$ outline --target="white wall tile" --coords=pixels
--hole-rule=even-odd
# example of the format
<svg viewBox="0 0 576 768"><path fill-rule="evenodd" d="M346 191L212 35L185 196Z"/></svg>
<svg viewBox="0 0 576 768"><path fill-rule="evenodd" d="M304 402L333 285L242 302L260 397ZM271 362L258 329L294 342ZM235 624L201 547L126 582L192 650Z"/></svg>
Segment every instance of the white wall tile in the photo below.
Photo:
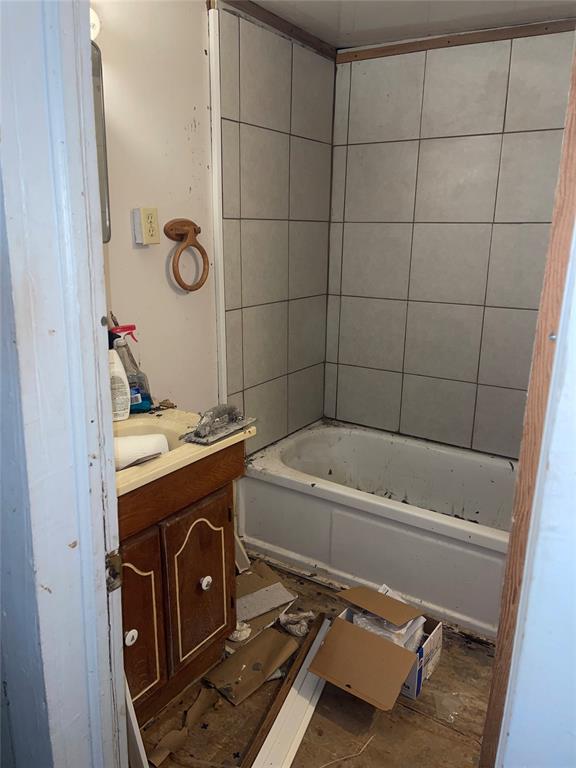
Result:
<svg viewBox="0 0 576 768"><path fill-rule="evenodd" d="M324 363L288 375L288 432L294 432L323 417L324 387Z"/></svg>
<svg viewBox="0 0 576 768"><path fill-rule="evenodd" d="M334 89L335 67L334 63L324 57L293 43L292 116L291 133L300 136L330 143L332 134L333 100Z"/></svg>
<svg viewBox="0 0 576 768"><path fill-rule="evenodd" d="M224 271L225 293L225 306L226 310L239 308L242 302L241 289L241 266L240 243L240 221L233 219L225 219L223 222L223 249Z"/></svg>
<svg viewBox="0 0 576 768"><path fill-rule="evenodd" d="M332 294L340 293L341 281L342 255L343 231L343 223L330 223L329 265L328 292Z"/></svg>
<svg viewBox="0 0 576 768"><path fill-rule="evenodd" d="M282 219L288 218L289 160L289 137L285 134L241 124L240 129L241 187L241 212L243 218Z"/></svg>
<svg viewBox="0 0 576 768"><path fill-rule="evenodd" d="M402 380L402 374L398 373L343 365L339 365L338 370L338 397L336 418L345 421L367 426L394 431L398 429Z"/></svg>
<svg viewBox="0 0 576 768"><path fill-rule="evenodd" d="M290 301L289 320L288 362L290 372L325 361L326 328L326 295Z"/></svg>
<svg viewBox="0 0 576 768"><path fill-rule="evenodd" d="M226 354L227 376L227 385L228 393L234 393L243 389L243 355L242 332L242 315L241 310L226 311Z"/></svg>
<svg viewBox="0 0 576 768"><path fill-rule="evenodd" d="M346 221L359 222L392 222L411 221L413 216L418 148L418 142L404 142L350 146L348 150L346 193Z"/></svg>
<svg viewBox="0 0 576 768"><path fill-rule="evenodd" d="M230 13L223 11L219 15L220 43L220 78L221 90L220 94L221 112L221 117L239 121L239 18Z"/></svg>
<svg viewBox="0 0 576 768"><path fill-rule="evenodd" d="M339 362L347 364L397 371L402 369L404 339L406 316L406 302L382 299L356 298L343 296L341 305L340 328Z"/></svg>
<svg viewBox="0 0 576 768"><path fill-rule="evenodd" d="M419 134L425 55L424 51L402 55L355 62L351 64L351 81L349 139L351 143L390 141L418 138Z"/></svg>
<svg viewBox="0 0 576 768"><path fill-rule="evenodd" d="M520 131L564 127L574 43L574 32L556 34L521 38L512 41L512 53L505 128L506 131Z"/></svg>
<svg viewBox="0 0 576 768"><path fill-rule="evenodd" d="M526 392L521 390L515 390L479 385L478 390L473 441L472 447L476 450L517 458L519 453L522 434L524 413L526 401Z"/></svg>
<svg viewBox="0 0 576 768"><path fill-rule="evenodd" d="M325 378L324 401L324 415L329 418L336 418L336 400L337 378L337 365L328 363L325 366Z"/></svg>
<svg viewBox="0 0 576 768"><path fill-rule="evenodd" d="M496 210L496 222L551 222L562 140L562 131L539 131L535 132L504 134Z"/></svg>
<svg viewBox="0 0 576 768"><path fill-rule="evenodd" d="M493 231L486 303L492 306L538 309L546 261L549 229L549 224L496 224Z"/></svg>
<svg viewBox="0 0 576 768"><path fill-rule="evenodd" d="M483 309L478 306L416 302L409 302L406 336L406 345L404 371L426 376L471 381L476 381L478 366Z"/></svg>
<svg viewBox="0 0 576 768"><path fill-rule="evenodd" d="M296 220L328 221L330 213L330 175L331 149L330 145L299 138L291 137L290 142L290 218Z"/></svg>
<svg viewBox="0 0 576 768"><path fill-rule="evenodd" d="M381 224L368 224L346 223L344 227L342 272L342 292L344 295L407 299L412 233L412 225L403 223Z"/></svg>
<svg viewBox="0 0 576 768"><path fill-rule="evenodd" d="M290 128L291 68L292 47L290 41L274 33L248 21L241 19L240 24L240 120L247 123L288 132Z"/></svg>
<svg viewBox="0 0 576 768"><path fill-rule="evenodd" d="M244 307L259 304L274 302L288 299L288 222L272 220L242 220L241 225L242 282L242 302Z"/></svg>
<svg viewBox="0 0 576 768"><path fill-rule="evenodd" d="M338 362L339 328L340 328L340 312L341 296L328 295L327 300L327 316L326 339L326 361L335 363Z"/></svg>
<svg viewBox="0 0 576 768"><path fill-rule="evenodd" d="M510 50L510 40L475 44L427 51L425 86L422 117L422 137L434 137L501 132L503 128Z"/></svg>
<svg viewBox="0 0 576 768"><path fill-rule="evenodd" d="M240 162L239 139L239 124L222 119L222 170L223 202L223 217L228 218L239 218L240 214Z"/></svg>
<svg viewBox="0 0 576 768"><path fill-rule="evenodd" d="M470 447L476 391L476 384L431 378L420 376L404 375L401 423L400 429L403 433L454 445Z"/></svg>
<svg viewBox="0 0 576 768"><path fill-rule="evenodd" d="M243 415L244 411L244 396L243 391L228 395L227 400L227 404L238 408Z"/></svg>
<svg viewBox="0 0 576 768"><path fill-rule="evenodd" d="M416 222L490 222L493 218L501 140L501 135L487 135L461 138L434 139L421 142L416 203Z"/></svg>
<svg viewBox="0 0 576 768"><path fill-rule="evenodd" d="M332 151L332 176L331 213L330 218L331 222L341 222L344 218L344 212L346 180L347 147L334 147Z"/></svg>
<svg viewBox="0 0 576 768"><path fill-rule="evenodd" d="M345 63L336 65L335 103L334 110L333 141L333 145L346 144L348 140L348 120L350 89L350 81L351 63Z"/></svg>
<svg viewBox="0 0 576 768"><path fill-rule="evenodd" d="M245 390L244 394L245 414L257 418L256 426L257 434L247 442L246 446L248 453L253 453L261 448L286 436L287 432L287 375L279 378Z"/></svg>
<svg viewBox="0 0 576 768"><path fill-rule="evenodd" d="M485 313L479 374L479 383L506 387L527 389L537 317L538 311L494 308L487 307Z"/></svg>
<svg viewBox="0 0 576 768"><path fill-rule="evenodd" d="M436 224L415 224L414 231L410 277L410 299L426 301L483 304L484 301L492 225L488 224Z"/></svg>
<svg viewBox="0 0 576 768"><path fill-rule="evenodd" d="M289 252L289 298L300 298L326 293L327 283L329 224L324 222L294 222L290 223Z"/></svg>
<svg viewBox="0 0 576 768"><path fill-rule="evenodd" d="M249 387L280 376L287 373L288 302L281 302L242 309L243 321L244 385Z"/></svg>

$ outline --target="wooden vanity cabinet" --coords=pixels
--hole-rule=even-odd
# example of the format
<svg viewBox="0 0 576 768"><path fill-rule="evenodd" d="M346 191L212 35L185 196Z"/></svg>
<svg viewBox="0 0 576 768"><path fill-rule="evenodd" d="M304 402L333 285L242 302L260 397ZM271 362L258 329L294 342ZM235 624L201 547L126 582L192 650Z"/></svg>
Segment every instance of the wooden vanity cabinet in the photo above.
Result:
<svg viewBox="0 0 576 768"><path fill-rule="evenodd" d="M244 443L239 443L119 497L119 519L123 578L122 595L125 670L137 715L141 725L222 658L225 638L235 629L235 577L232 481L242 475L244 470Z"/></svg>

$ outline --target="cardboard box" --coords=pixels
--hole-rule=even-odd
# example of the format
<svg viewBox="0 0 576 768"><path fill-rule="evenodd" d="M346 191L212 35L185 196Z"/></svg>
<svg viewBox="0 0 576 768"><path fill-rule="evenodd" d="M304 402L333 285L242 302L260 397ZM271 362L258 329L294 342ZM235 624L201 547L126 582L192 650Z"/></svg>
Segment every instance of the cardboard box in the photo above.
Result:
<svg viewBox="0 0 576 768"><path fill-rule="evenodd" d="M311 672L382 710L390 710L401 693L415 699L421 691L423 681L431 675L439 660L442 642L442 624L427 618L424 631L429 635L416 653L394 643L353 623L353 608L347 608L335 620L310 666ZM366 587L357 587L340 592L339 596L352 606L365 610L399 627L411 620L423 615L421 610Z"/></svg>

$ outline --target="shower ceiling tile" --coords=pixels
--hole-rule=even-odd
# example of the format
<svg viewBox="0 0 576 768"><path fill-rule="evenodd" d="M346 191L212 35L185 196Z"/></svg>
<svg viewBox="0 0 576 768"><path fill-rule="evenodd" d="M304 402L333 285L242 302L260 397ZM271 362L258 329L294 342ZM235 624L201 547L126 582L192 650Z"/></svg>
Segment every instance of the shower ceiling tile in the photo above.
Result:
<svg viewBox="0 0 576 768"><path fill-rule="evenodd" d="M485 313L479 373L479 383L522 389L527 389L537 317L537 310L506 309L487 307Z"/></svg>
<svg viewBox="0 0 576 768"><path fill-rule="evenodd" d="M301 220L328 221L330 214L330 179L331 149L330 145L300 138L290 137L290 219Z"/></svg>
<svg viewBox="0 0 576 768"><path fill-rule="evenodd" d="M290 128L291 68L292 47L290 41L249 21L240 20L240 120L244 122L288 132Z"/></svg>
<svg viewBox="0 0 576 768"><path fill-rule="evenodd" d="M344 227L342 273L342 293L346 295L373 297L407 299L412 231L412 224L368 224L346 223Z"/></svg>
<svg viewBox="0 0 576 768"><path fill-rule="evenodd" d="M396 371L402 371L404 338L406 319L406 301L348 297L343 296L341 303L339 362L347 364Z"/></svg>
<svg viewBox="0 0 576 768"><path fill-rule="evenodd" d="M242 306L248 306L284 300L288 299L288 222L271 220L242 220L241 225L242 282Z"/></svg>
<svg viewBox="0 0 576 768"><path fill-rule="evenodd" d="M287 343L288 321L288 302L282 302L243 309L244 386L249 387L285 374L287 370Z"/></svg>
<svg viewBox="0 0 576 768"><path fill-rule="evenodd" d="M484 300L491 233L491 224L439 224L415 224L414 231L410 277L410 299L435 302L451 302L477 304L483 304Z"/></svg>
<svg viewBox="0 0 576 768"><path fill-rule="evenodd" d="M416 202L416 222L491 222L493 218L501 140L500 135L490 135L459 138L433 139L421 141Z"/></svg>
<svg viewBox="0 0 576 768"><path fill-rule="evenodd" d="M401 389L402 385L402 374L394 372L376 370L344 365L338 365L337 419L371 427L394 431L398 430L399 424Z"/></svg>
<svg viewBox="0 0 576 768"><path fill-rule="evenodd" d="M351 64L351 77L349 135L348 142L353 143L392 141L406 139L416 139L419 135L425 55L424 51L402 55L357 62Z"/></svg>
<svg viewBox="0 0 576 768"><path fill-rule="evenodd" d="M326 330L326 295L311 298L299 299L290 302L289 315L288 364L290 372L323 362L325 358Z"/></svg>
<svg viewBox="0 0 576 768"><path fill-rule="evenodd" d="M546 260L549 230L549 224L495 224L492 239L486 303L491 306L538 309Z"/></svg>
<svg viewBox="0 0 576 768"><path fill-rule="evenodd" d="M331 143L335 68L334 63L319 55L294 43L293 48L292 109L291 133L308 138Z"/></svg>
<svg viewBox="0 0 576 768"><path fill-rule="evenodd" d="M514 458L518 458L522 434L526 395L525 391L486 386L479 386L477 399L473 443L472 447L483 452L496 454Z"/></svg>
<svg viewBox="0 0 576 768"><path fill-rule="evenodd" d="M501 132L503 128L510 49L510 41L497 41L428 51L426 63L426 73L422 117L422 137L434 137Z"/></svg>
<svg viewBox="0 0 576 768"><path fill-rule="evenodd" d="M324 363L293 373L288 375L288 431L292 432L302 428L321 418L323 414L324 388Z"/></svg>
<svg viewBox="0 0 576 768"><path fill-rule="evenodd" d="M537 36L517 39L512 42L512 52L505 131L515 131L558 128L564 127L574 43L574 32L565 32L560 34Z"/></svg>
<svg viewBox="0 0 576 768"><path fill-rule="evenodd" d="M504 134L495 221L503 222L551 222L563 134L562 130Z"/></svg>
<svg viewBox="0 0 576 768"><path fill-rule="evenodd" d="M326 293L328 261L329 224L322 222L290 222L289 253L289 298L299 298Z"/></svg>
<svg viewBox="0 0 576 768"><path fill-rule="evenodd" d="M418 148L418 141L406 141L381 144L357 145L348 147L348 155L346 189L346 221L359 222L407 222L412 220L413 216Z"/></svg>
<svg viewBox="0 0 576 768"><path fill-rule="evenodd" d="M404 375L401 423L400 429L403 433L454 445L469 447L471 442L476 392L476 384L432 378L422 376Z"/></svg>
<svg viewBox="0 0 576 768"><path fill-rule="evenodd" d="M482 327L483 308L478 306L416 302L409 301L406 335L406 346L404 368L405 372L429 376L475 382L477 376L480 342Z"/></svg>
<svg viewBox="0 0 576 768"><path fill-rule="evenodd" d="M277 132L240 124L241 190L241 212L243 218L280 219L288 219L289 159L289 136Z"/></svg>

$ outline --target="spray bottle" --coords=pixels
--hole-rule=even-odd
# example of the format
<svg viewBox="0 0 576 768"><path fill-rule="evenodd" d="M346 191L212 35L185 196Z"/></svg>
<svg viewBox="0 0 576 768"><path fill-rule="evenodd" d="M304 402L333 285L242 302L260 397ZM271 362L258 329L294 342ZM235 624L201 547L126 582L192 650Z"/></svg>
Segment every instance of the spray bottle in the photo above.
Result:
<svg viewBox="0 0 576 768"><path fill-rule="evenodd" d="M110 332L118 336L114 342L114 348L118 354L126 373L130 389L130 413L146 413L152 408L152 400L147 376L140 369L134 358L127 341L126 337L130 336L134 342L138 342L134 334L136 326L132 324L113 327Z"/></svg>
<svg viewBox="0 0 576 768"><path fill-rule="evenodd" d="M108 333L109 359L109 369L111 392L113 421L119 421L128 419L130 412L130 388L125 370L121 360L117 352L114 347L115 342L121 338L110 331Z"/></svg>

